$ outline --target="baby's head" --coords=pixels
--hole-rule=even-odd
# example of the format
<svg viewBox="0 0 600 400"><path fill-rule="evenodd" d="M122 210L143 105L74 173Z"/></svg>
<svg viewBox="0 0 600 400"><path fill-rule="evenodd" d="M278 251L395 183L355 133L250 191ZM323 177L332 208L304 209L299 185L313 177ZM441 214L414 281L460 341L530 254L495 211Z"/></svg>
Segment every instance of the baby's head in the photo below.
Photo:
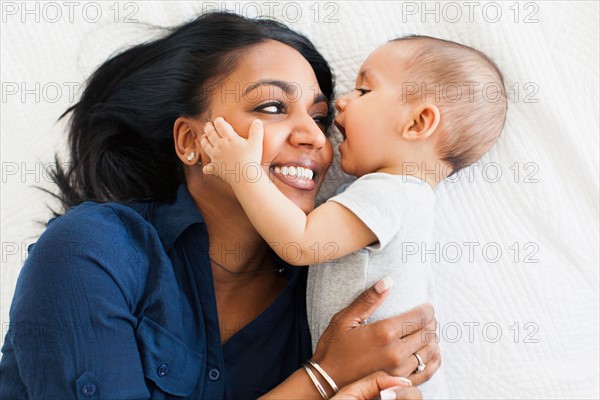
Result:
<svg viewBox="0 0 600 400"><path fill-rule="evenodd" d="M375 50L362 65L357 78L355 91L339 99L337 105L339 113L335 122L346 139L340 146L343 171L358 176L372 172L385 172L418 176L434 186L449 175L476 162L492 147L502 131L506 117L507 105L502 75L493 61L479 51L457 43L424 36L410 36L393 40Z"/></svg>

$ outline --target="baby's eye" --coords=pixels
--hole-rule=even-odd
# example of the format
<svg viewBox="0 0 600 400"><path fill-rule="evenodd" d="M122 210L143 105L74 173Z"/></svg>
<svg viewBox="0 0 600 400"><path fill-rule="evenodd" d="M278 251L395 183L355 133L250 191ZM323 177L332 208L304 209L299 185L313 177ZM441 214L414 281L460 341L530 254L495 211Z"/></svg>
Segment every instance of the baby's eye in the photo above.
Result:
<svg viewBox="0 0 600 400"><path fill-rule="evenodd" d="M284 113L285 111L285 104L281 102L277 101L273 101L273 102L266 103L259 106L254 109L256 111L265 113L270 114L277 114Z"/></svg>
<svg viewBox="0 0 600 400"><path fill-rule="evenodd" d="M366 89L360 88L356 88L355 90L360 92L360 94L361 96L365 94L370 92L371 91Z"/></svg>

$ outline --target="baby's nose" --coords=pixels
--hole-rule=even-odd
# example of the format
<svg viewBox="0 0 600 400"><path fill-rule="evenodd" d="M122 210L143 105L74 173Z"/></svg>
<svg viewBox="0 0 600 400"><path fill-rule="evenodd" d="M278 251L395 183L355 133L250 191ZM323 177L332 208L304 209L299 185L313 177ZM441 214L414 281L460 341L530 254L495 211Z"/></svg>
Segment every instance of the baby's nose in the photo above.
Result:
<svg viewBox="0 0 600 400"><path fill-rule="evenodd" d="M335 102L335 104L336 110L339 112L344 111L348 103L348 101L346 97L345 96L340 98Z"/></svg>

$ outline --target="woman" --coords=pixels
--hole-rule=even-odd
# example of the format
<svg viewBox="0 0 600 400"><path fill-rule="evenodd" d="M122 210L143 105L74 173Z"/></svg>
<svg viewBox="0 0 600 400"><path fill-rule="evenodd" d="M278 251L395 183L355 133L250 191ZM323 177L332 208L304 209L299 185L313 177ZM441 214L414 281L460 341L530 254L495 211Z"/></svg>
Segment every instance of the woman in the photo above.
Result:
<svg viewBox="0 0 600 400"><path fill-rule="evenodd" d="M434 333L435 320L431 306L424 306L398 317L368 325L361 324L385 298L387 288L376 285L334 317L312 356L304 299L307 270L282 264L254 230L229 187L217 178L203 175L199 164L209 161L200 151L199 140L205 122L222 115L243 133L254 118L260 117L266 126L262 167L267 174L274 166L309 163L315 170L314 185L306 189L274 176L275 185L308 213L313 207L316 194L332 160L331 146L323 133L331 122L333 85L330 67L306 38L273 21L250 20L231 14L214 12L177 28L161 39L134 47L106 61L91 77L79 103L69 109L71 163L68 170L57 169L54 175L66 213L53 221L31 250L17 283L0 368L0 398L258 398L318 398L320 392L300 363L311 358L333 378L345 398L369 398L400 381L392 376L408 376L415 385L425 381L439 367L440 359ZM250 166L239 166L240 180L257 172ZM424 373L411 373L419 366L415 352L427 365ZM402 396L418 396L418 388L407 388Z"/></svg>

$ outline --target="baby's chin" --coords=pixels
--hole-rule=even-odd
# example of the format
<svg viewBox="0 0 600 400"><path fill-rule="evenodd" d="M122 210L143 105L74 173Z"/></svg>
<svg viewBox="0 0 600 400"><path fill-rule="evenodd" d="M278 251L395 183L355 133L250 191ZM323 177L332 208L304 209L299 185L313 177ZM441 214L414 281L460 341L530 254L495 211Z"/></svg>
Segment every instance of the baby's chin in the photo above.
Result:
<svg viewBox="0 0 600 400"><path fill-rule="evenodd" d="M353 176L357 176L357 172L352 168L351 169L352 164L349 160L342 158L340 162L340 167L342 171L346 174Z"/></svg>

